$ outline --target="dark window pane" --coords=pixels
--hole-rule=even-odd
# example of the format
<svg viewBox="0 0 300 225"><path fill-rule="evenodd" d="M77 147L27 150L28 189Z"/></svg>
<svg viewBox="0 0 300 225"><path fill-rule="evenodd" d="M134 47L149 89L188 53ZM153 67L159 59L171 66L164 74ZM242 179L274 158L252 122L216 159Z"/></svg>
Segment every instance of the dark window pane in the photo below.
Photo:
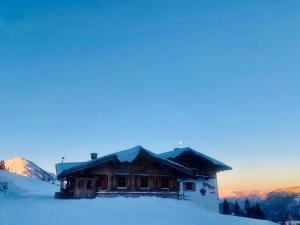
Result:
<svg viewBox="0 0 300 225"><path fill-rule="evenodd" d="M88 180L87 183L87 189L92 190L93 188L93 180Z"/></svg>
<svg viewBox="0 0 300 225"><path fill-rule="evenodd" d="M167 177L163 177L162 180L162 188L169 188L169 178Z"/></svg>
<svg viewBox="0 0 300 225"><path fill-rule="evenodd" d="M122 187L123 188L127 187L127 181L126 183L127 180L125 176L119 176L118 179L118 187Z"/></svg>
<svg viewBox="0 0 300 225"><path fill-rule="evenodd" d="M148 177L141 177L141 188L148 188Z"/></svg>
<svg viewBox="0 0 300 225"><path fill-rule="evenodd" d="M78 188L83 188L83 180L80 179L78 182Z"/></svg>
<svg viewBox="0 0 300 225"><path fill-rule="evenodd" d="M184 182L183 186L184 184L184 190L187 191L195 191L195 183L193 182Z"/></svg>

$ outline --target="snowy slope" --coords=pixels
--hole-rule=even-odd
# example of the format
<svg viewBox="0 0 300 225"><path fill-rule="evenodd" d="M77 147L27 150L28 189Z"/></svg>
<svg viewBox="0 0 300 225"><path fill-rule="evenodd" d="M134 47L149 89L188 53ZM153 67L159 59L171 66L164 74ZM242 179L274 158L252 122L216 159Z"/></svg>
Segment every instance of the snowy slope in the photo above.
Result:
<svg viewBox="0 0 300 225"><path fill-rule="evenodd" d="M47 197L53 197L55 191L58 191L59 187L56 185L29 177L27 177L19 175L5 171L0 170L0 183L7 183L7 188L6 193L0 193L0 198L3 197L9 196L22 197L42 197L40 196Z"/></svg>
<svg viewBox="0 0 300 225"><path fill-rule="evenodd" d="M222 215L208 211L188 201L183 201L168 199L146 197L140 198L101 198L90 200L59 200L52 198L57 187L47 182L43 182L29 177L25 177L17 175L4 171L0 171L0 179L9 181L9 186L10 194L0 194L0 224L11 225L81 225L87 224L92 225L180 225L184 224L197 225L276 225L272 222ZM14 197L10 197L12 193L15 193Z"/></svg>
<svg viewBox="0 0 300 225"><path fill-rule="evenodd" d="M42 169L34 163L25 159L18 157L13 159L7 160L5 160L5 166L8 171L12 173L18 174L24 176L36 178L43 181L55 182L55 176L54 176L51 174Z"/></svg>
<svg viewBox="0 0 300 225"><path fill-rule="evenodd" d="M139 225L181 225L183 224L196 225L276 225L267 221L262 221L231 216L222 215L207 211L186 201L181 201L168 199L152 198L106 198L108 199L78 200L31 199L15 200L8 199L5 201L0 201L0 206L2 208L1 204L5 204L5 209L0 216L0 224L11 225L66 225Z"/></svg>

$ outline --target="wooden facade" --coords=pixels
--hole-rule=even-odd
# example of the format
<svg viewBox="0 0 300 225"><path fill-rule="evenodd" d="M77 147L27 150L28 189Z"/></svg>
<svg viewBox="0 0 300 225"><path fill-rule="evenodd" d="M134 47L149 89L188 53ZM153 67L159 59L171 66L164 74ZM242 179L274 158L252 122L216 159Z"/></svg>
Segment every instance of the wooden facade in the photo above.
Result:
<svg viewBox="0 0 300 225"><path fill-rule="evenodd" d="M141 150L133 162L121 162L113 157L111 159L99 160L99 163L95 163L91 166L87 166L71 172L63 174L57 177L61 180L61 191L55 194L57 198L93 198L97 196L101 197L104 196L109 197L118 195L131 196L142 196L140 195L155 196L177 198L178 187L177 180L180 177L190 177L193 172L179 165L175 164L172 167L172 163L153 156L146 151Z"/></svg>

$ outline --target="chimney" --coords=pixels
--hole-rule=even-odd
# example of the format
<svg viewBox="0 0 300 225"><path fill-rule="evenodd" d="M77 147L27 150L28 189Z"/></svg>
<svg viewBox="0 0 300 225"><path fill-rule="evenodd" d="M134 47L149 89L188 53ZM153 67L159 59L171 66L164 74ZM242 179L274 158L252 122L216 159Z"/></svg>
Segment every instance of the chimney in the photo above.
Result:
<svg viewBox="0 0 300 225"><path fill-rule="evenodd" d="M98 153L91 153L91 160L93 160L97 159Z"/></svg>

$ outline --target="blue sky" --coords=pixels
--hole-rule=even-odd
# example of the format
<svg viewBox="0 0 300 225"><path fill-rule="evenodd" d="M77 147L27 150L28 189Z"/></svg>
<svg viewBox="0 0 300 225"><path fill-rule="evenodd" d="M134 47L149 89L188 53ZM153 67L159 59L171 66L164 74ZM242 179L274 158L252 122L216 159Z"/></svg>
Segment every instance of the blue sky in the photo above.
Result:
<svg viewBox="0 0 300 225"><path fill-rule="evenodd" d="M61 156L65 156L67 161L88 160L90 152L97 152L101 155L128 148L139 144L158 153L179 146L179 141L183 141L183 146L190 146L229 164L235 170L220 174L220 185L225 189L263 189L299 185L300 155L300 70L299 63L300 41L300 3L296 1L105 1L0 1L0 158L5 159L21 155L51 171Z"/></svg>

